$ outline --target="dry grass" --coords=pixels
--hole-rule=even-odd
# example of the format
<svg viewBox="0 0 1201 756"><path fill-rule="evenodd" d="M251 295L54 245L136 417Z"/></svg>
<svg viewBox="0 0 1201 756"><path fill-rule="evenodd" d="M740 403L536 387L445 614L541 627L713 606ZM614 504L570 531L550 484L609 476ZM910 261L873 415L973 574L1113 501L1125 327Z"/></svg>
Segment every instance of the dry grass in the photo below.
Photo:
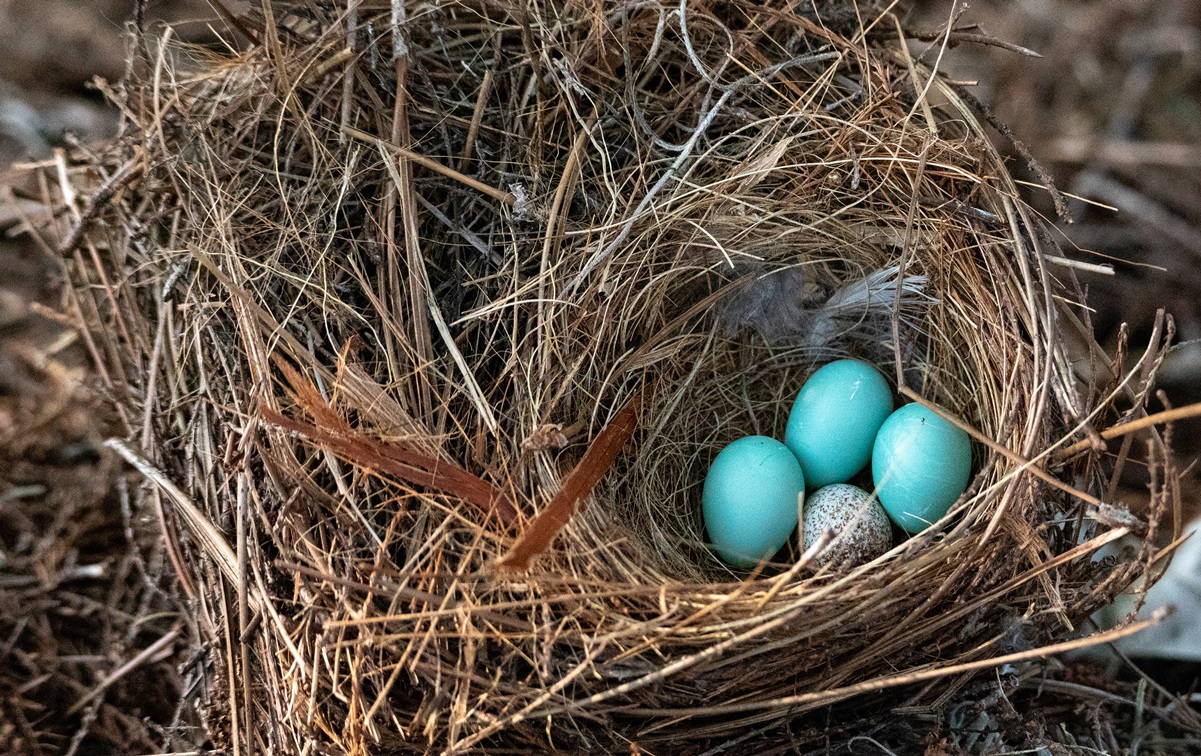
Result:
<svg viewBox="0 0 1201 756"><path fill-rule="evenodd" d="M1097 431L1142 413L1170 324L1129 372L1094 345L1077 285L1041 221L1024 205L969 103L895 41L901 25L881 4L822 3L817 13L778 3L566 5L496 1L410 7L404 20L373 0L356 7L273 1L237 22L252 44L218 54L161 43L112 94L126 116L115 145L48 179L88 344L121 409L128 441L113 444L169 497L173 555L229 688L213 691L210 725L218 743L251 752L406 752L528 749L705 751L837 701L1037 657L1067 646L1081 620L1155 565L1157 534L1178 529L1175 469L1157 435L1146 436L1154 489L1148 521L1134 519L1110 498L1129 451L1106 452ZM975 480L948 517L856 571L813 570L800 553L751 575L729 571L706 550L697 505L705 467L719 448L744 432L781 434L789 401L814 365L843 355L873 361L903 389L946 408L979 434ZM1130 532L1143 540L1136 562L1091 561L1095 549Z"/></svg>

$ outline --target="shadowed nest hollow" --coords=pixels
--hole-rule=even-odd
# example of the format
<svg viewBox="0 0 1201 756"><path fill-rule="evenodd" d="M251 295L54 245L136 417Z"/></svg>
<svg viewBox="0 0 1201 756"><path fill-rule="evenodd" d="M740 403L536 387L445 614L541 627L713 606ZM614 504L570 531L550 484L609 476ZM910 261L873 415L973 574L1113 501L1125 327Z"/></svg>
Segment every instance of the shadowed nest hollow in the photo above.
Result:
<svg viewBox="0 0 1201 756"><path fill-rule="evenodd" d="M207 703L214 740L291 753L506 752L512 749L679 753L797 741L804 713L854 697L863 712L902 700L936 710L940 689L915 685L1037 656L1152 566L1154 531L1174 503L1170 462L1158 437L1151 437L1152 503L1138 518L1105 500L1116 465L1095 430L1143 414L1156 350L1125 374L1094 345L1072 266L1019 195L970 98L928 67L951 40L944 34L912 57L900 22L883 3L436 2L268 3L228 21L230 48L212 52L141 38L129 79L109 90L125 117L114 144L47 175L61 191L63 246L92 349L130 432L116 448L148 477L142 505L161 513L216 676ZM940 406L977 432L973 482L948 516L861 568L813 567L793 546L750 573L727 568L708 550L698 505L706 468L720 447L747 433L781 436L791 400L815 365L849 356L875 363L898 391ZM1128 532L1141 538L1136 560L1092 560L1095 549Z"/></svg>

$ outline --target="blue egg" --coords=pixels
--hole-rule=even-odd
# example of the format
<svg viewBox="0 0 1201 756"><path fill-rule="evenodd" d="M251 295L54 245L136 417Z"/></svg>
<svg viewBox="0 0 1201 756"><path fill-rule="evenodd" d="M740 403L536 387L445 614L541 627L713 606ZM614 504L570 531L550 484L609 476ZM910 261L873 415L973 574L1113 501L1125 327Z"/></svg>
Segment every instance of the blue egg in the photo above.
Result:
<svg viewBox="0 0 1201 756"><path fill-rule="evenodd" d="M971 475L971 446L968 434L920 404L911 402L890 415L880 429L875 441L872 459L873 478L879 500L893 522L909 533L917 533L946 514L951 506L965 491Z"/></svg>
<svg viewBox="0 0 1201 756"><path fill-rule="evenodd" d="M702 498L704 519L709 538L718 555L729 564L739 567L752 567L760 561L771 557L783 546L797 526L799 517L799 496L805 487L801 467L789 449L777 440L762 436L751 436L739 439L725 447L714 460L705 479Z"/></svg>
<svg viewBox="0 0 1201 756"><path fill-rule="evenodd" d="M879 372L866 363L855 360L840 360L828 364L815 371L801 389L790 412L784 440L800 462L807 485L814 488L847 481L865 467L870 459L876 434L894 407L890 388Z"/></svg>

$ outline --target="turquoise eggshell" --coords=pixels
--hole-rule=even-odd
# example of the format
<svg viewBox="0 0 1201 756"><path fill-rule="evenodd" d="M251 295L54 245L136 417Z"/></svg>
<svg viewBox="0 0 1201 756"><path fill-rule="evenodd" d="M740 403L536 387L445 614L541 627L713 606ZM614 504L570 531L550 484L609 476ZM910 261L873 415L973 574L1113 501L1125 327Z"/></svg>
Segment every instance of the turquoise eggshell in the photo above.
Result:
<svg viewBox="0 0 1201 756"><path fill-rule="evenodd" d="M891 390L880 373L867 363L849 359L832 362L815 371L802 387L791 409L785 433L785 442L800 462L807 485L814 488L847 481L865 467L870 459L876 434L894 407Z"/></svg>
<svg viewBox="0 0 1201 756"><path fill-rule="evenodd" d="M798 524L798 497L805 487L801 467L789 449L777 440L762 436L750 436L736 440L724 448L714 460L705 478L702 498L704 522L714 549L724 561L738 567L754 567L760 560L772 557L786 542Z"/></svg>
<svg viewBox="0 0 1201 756"><path fill-rule="evenodd" d="M917 533L946 514L950 507L965 491L971 476L971 446L968 434L920 404L912 403L900 408L890 415L880 429L875 441L872 459L873 478L879 500L893 522L910 534Z"/></svg>

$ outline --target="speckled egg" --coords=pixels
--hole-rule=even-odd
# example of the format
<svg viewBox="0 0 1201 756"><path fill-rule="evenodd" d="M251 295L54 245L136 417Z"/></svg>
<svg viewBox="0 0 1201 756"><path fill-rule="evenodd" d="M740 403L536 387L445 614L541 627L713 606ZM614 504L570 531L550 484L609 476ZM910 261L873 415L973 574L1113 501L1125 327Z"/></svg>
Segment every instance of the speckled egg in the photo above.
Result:
<svg viewBox="0 0 1201 756"><path fill-rule="evenodd" d="M850 484L832 484L819 489L808 496L803 509L803 542L805 550L814 545L826 528L834 532L836 538L826 549L814 558L813 564L820 567L830 562L848 568L864 564L886 553L892 546L892 530L886 511L865 491Z"/></svg>
<svg viewBox="0 0 1201 756"><path fill-rule="evenodd" d="M813 488L847 481L868 464L877 432L894 407L889 384L876 369L864 362L847 359L829 363L815 371L802 387L792 407L786 427L785 442L800 462L807 485Z"/></svg>
<svg viewBox="0 0 1201 756"><path fill-rule="evenodd" d="M762 436L751 436L739 439L726 446L715 458L705 478L702 497L704 522L713 548L724 561L736 567L754 567L760 560L772 557L784 544L797 527L799 516L799 498L805 487L800 465L786 446L777 440Z"/></svg>
<svg viewBox="0 0 1201 756"><path fill-rule="evenodd" d="M892 521L909 533L916 533L946 515L950 507L965 491L971 476L971 443L968 434L921 404L911 403L900 408L890 415L881 428L876 438L872 458L873 479L880 502Z"/></svg>

